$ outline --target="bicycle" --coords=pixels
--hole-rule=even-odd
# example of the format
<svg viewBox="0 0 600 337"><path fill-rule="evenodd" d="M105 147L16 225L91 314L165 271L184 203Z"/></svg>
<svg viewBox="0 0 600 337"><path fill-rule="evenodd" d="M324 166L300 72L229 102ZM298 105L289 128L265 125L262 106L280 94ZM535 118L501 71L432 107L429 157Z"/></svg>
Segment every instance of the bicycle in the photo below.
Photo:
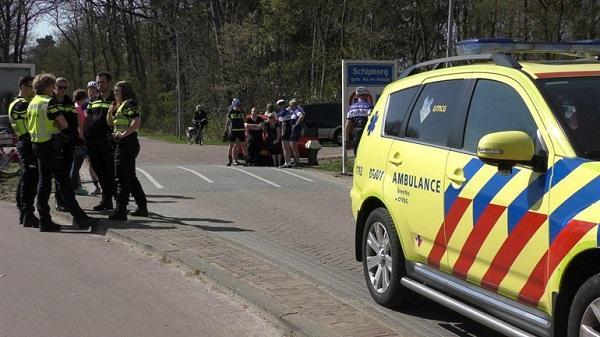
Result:
<svg viewBox="0 0 600 337"><path fill-rule="evenodd" d="M202 129L199 124L199 123L194 122L195 126L189 126L186 131L186 133L187 143L191 145L192 144L194 143L202 145L203 141L203 134Z"/></svg>

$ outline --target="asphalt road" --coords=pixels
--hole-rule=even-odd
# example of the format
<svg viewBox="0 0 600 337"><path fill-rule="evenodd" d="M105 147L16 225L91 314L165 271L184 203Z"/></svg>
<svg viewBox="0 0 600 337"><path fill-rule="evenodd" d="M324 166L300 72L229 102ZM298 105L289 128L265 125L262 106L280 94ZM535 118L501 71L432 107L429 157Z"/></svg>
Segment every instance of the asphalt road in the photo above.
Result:
<svg viewBox="0 0 600 337"><path fill-rule="evenodd" d="M304 169L289 169L283 170L264 167L225 167L226 149L221 146L174 145L150 140L141 140L142 151L138 161L138 176L150 200L150 212L163 216L165 220L198 227L231 240L265 257L298 272L342 297L379 314L398 331L406 331L406 336L499 336L491 330L432 302L424 301L409 311L394 312L375 305L368 295L360 264L354 260L354 224L351 216L349 195L351 177L335 177L330 173Z"/></svg>
<svg viewBox="0 0 600 337"><path fill-rule="evenodd" d="M13 220L17 218L15 207L0 202L0 248L0 337L33 336L221 336L285 336L284 332L262 317L260 313L234 299L222 294L197 278L185 274L184 270L174 265L143 254L121 244L108 241L102 236L74 232L42 233L16 225Z"/></svg>

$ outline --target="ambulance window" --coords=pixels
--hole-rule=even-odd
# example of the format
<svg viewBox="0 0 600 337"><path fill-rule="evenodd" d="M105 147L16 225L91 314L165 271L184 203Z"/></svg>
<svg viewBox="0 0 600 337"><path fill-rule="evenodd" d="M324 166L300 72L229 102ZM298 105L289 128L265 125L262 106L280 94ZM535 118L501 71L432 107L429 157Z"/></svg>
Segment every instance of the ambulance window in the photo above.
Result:
<svg viewBox="0 0 600 337"><path fill-rule="evenodd" d="M520 95L510 86L500 82L489 80L478 80L471 102L468 114L464 137L464 143L463 148L470 152L475 153L480 139L487 134L502 131L522 131L528 134L536 144L537 136L537 127L528 109Z"/></svg>
<svg viewBox="0 0 600 337"><path fill-rule="evenodd" d="M412 110L406 134L407 137L418 139L420 141L447 146L448 136L451 128L452 122L456 117L458 101L462 96L465 80L451 80L426 84Z"/></svg>
<svg viewBox="0 0 600 337"><path fill-rule="evenodd" d="M412 100L417 90L417 87L412 87L392 93L389 98L387 107L384 132L387 135L395 137L399 137L402 126Z"/></svg>

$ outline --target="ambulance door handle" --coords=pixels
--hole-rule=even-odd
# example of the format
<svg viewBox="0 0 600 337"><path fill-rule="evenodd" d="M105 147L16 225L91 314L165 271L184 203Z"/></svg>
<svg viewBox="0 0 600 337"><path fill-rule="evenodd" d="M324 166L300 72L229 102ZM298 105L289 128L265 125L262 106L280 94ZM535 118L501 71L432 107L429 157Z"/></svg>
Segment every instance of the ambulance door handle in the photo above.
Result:
<svg viewBox="0 0 600 337"><path fill-rule="evenodd" d="M448 172L447 175L448 178L455 183L459 184L463 184L467 179L462 174L452 173Z"/></svg>
<svg viewBox="0 0 600 337"><path fill-rule="evenodd" d="M401 165L403 161L401 160L401 156L399 152L396 152L393 157L388 160L390 164L397 166Z"/></svg>

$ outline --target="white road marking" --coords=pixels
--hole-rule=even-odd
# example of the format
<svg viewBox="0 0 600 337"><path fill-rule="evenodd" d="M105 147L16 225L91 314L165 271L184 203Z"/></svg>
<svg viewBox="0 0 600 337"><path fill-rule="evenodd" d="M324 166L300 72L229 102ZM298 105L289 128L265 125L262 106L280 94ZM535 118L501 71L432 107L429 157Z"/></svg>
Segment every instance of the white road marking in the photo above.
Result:
<svg viewBox="0 0 600 337"><path fill-rule="evenodd" d="M153 178L149 173L144 170L140 168L135 168L139 171L146 176L155 187L159 189L163 189L164 187Z"/></svg>
<svg viewBox="0 0 600 337"><path fill-rule="evenodd" d="M178 168L192 173L209 183L213 183L215 182L200 173L188 168L183 167L179 166L178 167Z"/></svg>
<svg viewBox="0 0 600 337"><path fill-rule="evenodd" d="M268 180L263 178L259 176L244 170L234 167L219 165L211 165L217 167L222 167L227 168L241 172L247 175L251 176L268 184L278 188L281 188L281 186Z"/></svg>
<svg viewBox="0 0 600 337"><path fill-rule="evenodd" d="M313 180L296 174L288 171L272 167L271 168L271 169L276 171L280 172L296 177L304 180L310 182L314 182Z"/></svg>

